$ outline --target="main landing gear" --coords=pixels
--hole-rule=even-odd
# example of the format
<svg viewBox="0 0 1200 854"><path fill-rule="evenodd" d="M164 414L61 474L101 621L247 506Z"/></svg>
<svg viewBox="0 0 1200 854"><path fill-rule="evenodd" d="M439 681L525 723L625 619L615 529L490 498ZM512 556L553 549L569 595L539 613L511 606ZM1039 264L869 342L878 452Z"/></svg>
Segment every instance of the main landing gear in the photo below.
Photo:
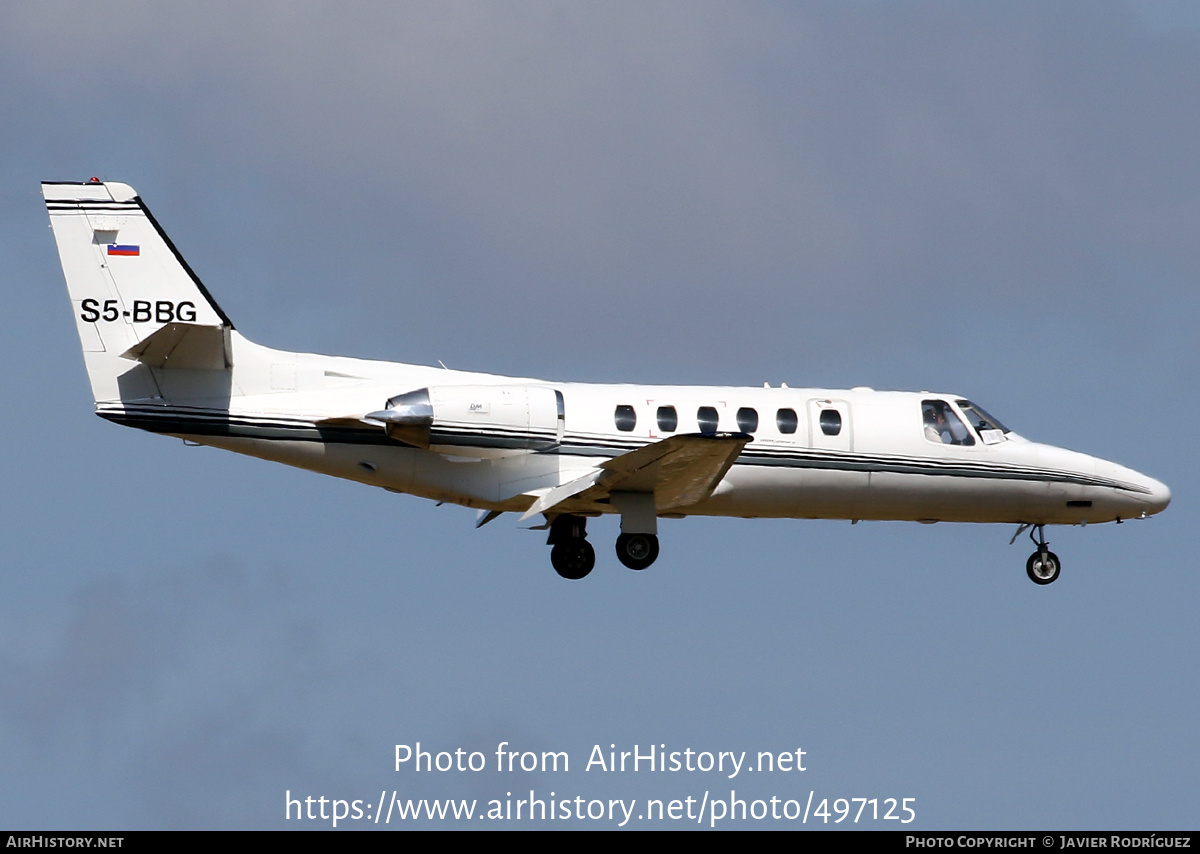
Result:
<svg viewBox="0 0 1200 854"><path fill-rule="evenodd" d="M554 518L550 525L547 543L552 546L551 561L556 572L563 578L577 580L586 577L595 566L595 550L586 539L586 517L564 514ZM658 537L654 534L640 533L622 533L616 540L616 552L621 563L630 569L642 570L654 563L659 553Z"/></svg>
<svg viewBox="0 0 1200 854"><path fill-rule="evenodd" d="M657 536L653 534L637 533L623 533L618 536L616 543L616 550L618 558L623 565L634 570L642 570L650 566L657 559L659 552L659 544Z"/></svg>
<svg viewBox="0 0 1200 854"><path fill-rule="evenodd" d="M1017 531L1018 536L1026 527L1031 528L1029 536L1038 548L1028 559L1026 567L1028 576L1035 584L1044 585L1052 583L1059 577L1061 566L1059 558L1048 549L1048 544L1044 538L1044 526L1040 524L1025 525Z"/></svg>
<svg viewBox="0 0 1200 854"><path fill-rule="evenodd" d="M572 580L578 580L587 576L595 566L595 550L586 539L586 517L565 514L557 517L551 523L547 543L552 546L551 561L554 568L561 577Z"/></svg>

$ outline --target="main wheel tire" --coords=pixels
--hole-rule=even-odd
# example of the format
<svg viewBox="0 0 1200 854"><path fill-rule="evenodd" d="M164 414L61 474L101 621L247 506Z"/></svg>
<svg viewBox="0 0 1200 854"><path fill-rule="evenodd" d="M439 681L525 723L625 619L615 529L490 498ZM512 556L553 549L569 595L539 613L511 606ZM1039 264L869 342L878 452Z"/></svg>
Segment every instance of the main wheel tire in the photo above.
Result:
<svg viewBox="0 0 1200 854"><path fill-rule="evenodd" d="M653 564L659 553L659 543L656 535L650 534L633 533L619 535L616 542L616 550L618 558L623 565L634 570L642 570Z"/></svg>
<svg viewBox="0 0 1200 854"><path fill-rule="evenodd" d="M561 577L572 580L578 580L587 576L594 569L595 559L595 551L591 544L583 539L572 539L553 545L551 553L551 561L554 568Z"/></svg>
<svg viewBox="0 0 1200 854"><path fill-rule="evenodd" d="M1039 550L1031 555L1027 562L1027 574L1034 583L1041 585L1046 585L1055 581L1059 576L1061 569L1061 564L1057 556L1052 552Z"/></svg>

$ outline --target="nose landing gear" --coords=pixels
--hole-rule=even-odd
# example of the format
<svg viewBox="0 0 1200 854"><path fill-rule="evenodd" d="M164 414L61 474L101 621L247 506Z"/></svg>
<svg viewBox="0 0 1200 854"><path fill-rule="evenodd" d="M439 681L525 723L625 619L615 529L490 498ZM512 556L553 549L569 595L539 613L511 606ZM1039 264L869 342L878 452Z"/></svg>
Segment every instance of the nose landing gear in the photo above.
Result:
<svg viewBox="0 0 1200 854"><path fill-rule="evenodd" d="M1041 585L1050 584L1058 578L1061 567L1058 557L1054 553L1047 550L1039 550L1031 555L1027 562L1027 574L1034 583Z"/></svg>
<svg viewBox="0 0 1200 854"><path fill-rule="evenodd" d="M1046 585L1055 581L1059 576L1061 568L1061 563L1057 555L1050 551L1044 537L1044 526L1040 524L1031 524L1020 527L1014 538L1027 528L1031 528L1029 536L1038 549L1028 558L1026 568L1028 577L1037 585Z"/></svg>

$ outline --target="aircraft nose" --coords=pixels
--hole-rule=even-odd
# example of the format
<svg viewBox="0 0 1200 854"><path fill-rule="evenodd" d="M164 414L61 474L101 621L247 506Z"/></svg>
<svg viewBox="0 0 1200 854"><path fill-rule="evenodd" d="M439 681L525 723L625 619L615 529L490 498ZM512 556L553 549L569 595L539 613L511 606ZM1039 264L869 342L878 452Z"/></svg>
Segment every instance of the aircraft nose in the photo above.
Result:
<svg viewBox="0 0 1200 854"><path fill-rule="evenodd" d="M1163 483L1153 478L1145 477L1146 486L1150 491L1147 501L1147 508L1145 512L1149 515L1157 514L1166 508L1171 500L1171 490Z"/></svg>
<svg viewBox="0 0 1200 854"><path fill-rule="evenodd" d="M1096 473L1110 477L1116 482L1112 497L1116 502L1113 508L1119 518L1133 518L1149 516L1161 512L1169 505L1172 496L1169 488L1163 482L1121 465L1101 460L1096 460Z"/></svg>
<svg viewBox="0 0 1200 854"><path fill-rule="evenodd" d="M1119 490L1130 505L1129 510L1136 511L1137 515L1148 516L1159 513L1169 505L1171 498L1171 491L1165 484L1158 480L1124 467L1119 467L1118 477L1126 481L1132 488Z"/></svg>

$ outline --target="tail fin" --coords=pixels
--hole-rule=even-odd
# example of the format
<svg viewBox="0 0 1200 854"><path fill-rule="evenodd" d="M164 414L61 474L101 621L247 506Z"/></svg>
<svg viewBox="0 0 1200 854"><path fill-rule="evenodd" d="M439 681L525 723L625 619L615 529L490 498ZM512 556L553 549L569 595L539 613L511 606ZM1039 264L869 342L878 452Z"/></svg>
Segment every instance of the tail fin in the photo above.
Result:
<svg viewBox="0 0 1200 854"><path fill-rule="evenodd" d="M94 181L83 183L42 183L42 188L70 297L96 403L163 398L154 369L163 368L224 370L231 366L230 335L233 325L189 267L134 190L126 184Z"/></svg>

